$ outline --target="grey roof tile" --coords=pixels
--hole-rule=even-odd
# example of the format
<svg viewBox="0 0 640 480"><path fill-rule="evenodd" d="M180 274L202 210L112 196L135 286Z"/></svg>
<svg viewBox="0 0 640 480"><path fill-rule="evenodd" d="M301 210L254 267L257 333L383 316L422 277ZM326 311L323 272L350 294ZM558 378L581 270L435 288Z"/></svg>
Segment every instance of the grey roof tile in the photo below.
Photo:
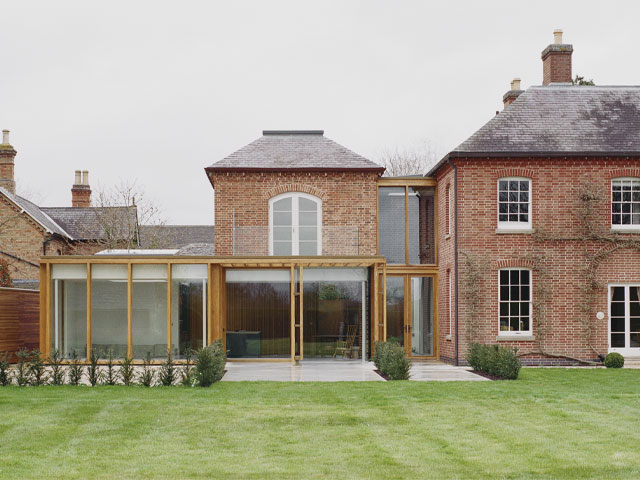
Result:
<svg viewBox="0 0 640 480"><path fill-rule="evenodd" d="M30 201L18 195L14 195L1 186L0 191L5 196L23 210L37 222L48 232L57 234L67 238L72 238L73 234L67 231L53 219L42 209Z"/></svg>
<svg viewBox="0 0 640 480"><path fill-rule="evenodd" d="M107 237L106 229L113 228L115 232L109 236L113 239L126 239L131 237L131 231L137 227L137 209L134 205L130 207L41 207L42 211L50 217L76 240L99 240Z"/></svg>
<svg viewBox="0 0 640 480"><path fill-rule="evenodd" d="M322 130L316 131L263 131L263 136L223 159L211 165L207 170L305 170L361 170L384 171L383 167L325 137Z"/></svg>
<svg viewBox="0 0 640 480"><path fill-rule="evenodd" d="M202 225L140 225L139 229L141 248L170 248L179 249L190 244L212 244L214 240L214 226Z"/></svg>

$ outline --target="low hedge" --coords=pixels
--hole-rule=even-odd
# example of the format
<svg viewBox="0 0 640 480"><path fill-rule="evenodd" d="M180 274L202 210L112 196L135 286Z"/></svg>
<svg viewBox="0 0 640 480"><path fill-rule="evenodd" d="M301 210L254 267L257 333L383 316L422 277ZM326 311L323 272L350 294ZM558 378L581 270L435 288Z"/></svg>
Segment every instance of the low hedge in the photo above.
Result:
<svg viewBox="0 0 640 480"><path fill-rule="evenodd" d="M522 364L516 355L516 351L510 348L497 345L488 345L473 343L470 347L466 359L473 369L501 379L517 379Z"/></svg>
<svg viewBox="0 0 640 480"><path fill-rule="evenodd" d="M616 352L611 352L605 357L604 364L607 368L622 368L624 365L624 357L620 354Z"/></svg>
<svg viewBox="0 0 640 480"><path fill-rule="evenodd" d="M404 354L404 350L402 346L395 342L376 342L375 347L375 351L373 359L375 365L380 372L391 380L408 380L410 376L410 372L411 364Z"/></svg>

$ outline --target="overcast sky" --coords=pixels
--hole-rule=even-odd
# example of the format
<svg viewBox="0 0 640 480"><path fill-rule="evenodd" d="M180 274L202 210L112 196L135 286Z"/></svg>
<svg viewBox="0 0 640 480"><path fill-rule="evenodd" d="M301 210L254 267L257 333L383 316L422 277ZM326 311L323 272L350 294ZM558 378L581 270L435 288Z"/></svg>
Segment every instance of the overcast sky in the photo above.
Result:
<svg viewBox="0 0 640 480"><path fill-rule="evenodd" d="M0 1L0 128L11 130L11 142L18 151L15 168L19 191L29 192L44 206L69 206L75 168L89 170L93 189L133 179L146 190L146 196L162 208L169 223L213 224L213 191L202 169L260 136L263 129L324 129L326 136L375 161L384 148L409 147L428 141L441 156L456 146L502 108L502 97L513 77L522 77L523 87L542 84L541 50L553 41L553 29L563 28L565 42L574 44L573 71L602 84L639 84L640 2L536 2L335 1L116 1L100 2Z"/></svg>

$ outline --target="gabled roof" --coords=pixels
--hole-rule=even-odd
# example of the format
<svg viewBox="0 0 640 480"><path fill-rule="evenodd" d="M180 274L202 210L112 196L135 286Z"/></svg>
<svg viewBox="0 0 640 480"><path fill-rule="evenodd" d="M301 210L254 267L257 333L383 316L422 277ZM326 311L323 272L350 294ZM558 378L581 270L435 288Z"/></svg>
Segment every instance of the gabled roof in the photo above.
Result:
<svg viewBox="0 0 640 480"><path fill-rule="evenodd" d="M140 225L139 230L141 248L168 248L179 249L191 244L212 244L214 240L214 226L202 225Z"/></svg>
<svg viewBox="0 0 640 480"><path fill-rule="evenodd" d="M206 168L207 171L229 171L233 170L248 171L288 171L293 170L316 171L385 171L383 167L325 137L323 130L273 131L263 131L263 136L223 159Z"/></svg>
<svg viewBox="0 0 640 480"><path fill-rule="evenodd" d="M108 235L114 240L131 238L131 230L137 228L137 209L134 205L129 207L40 207L41 211L45 213L51 218L76 240L94 240L105 239L107 235L106 228L115 230Z"/></svg>
<svg viewBox="0 0 640 480"><path fill-rule="evenodd" d="M63 226L60 225L38 206L24 198L13 194L2 187L0 187L0 192L8 199L27 214L49 233L57 234L70 239L73 239L72 235L65 230Z"/></svg>
<svg viewBox="0 0 640 480"><path fill-rule="evenodd" d="M609 155L640 156L640 86L574 86L567 84L552 84L547 86L530 87L513 102L457 147L427 174L432 175L448 158L459 156L502 156Z"/></svg>

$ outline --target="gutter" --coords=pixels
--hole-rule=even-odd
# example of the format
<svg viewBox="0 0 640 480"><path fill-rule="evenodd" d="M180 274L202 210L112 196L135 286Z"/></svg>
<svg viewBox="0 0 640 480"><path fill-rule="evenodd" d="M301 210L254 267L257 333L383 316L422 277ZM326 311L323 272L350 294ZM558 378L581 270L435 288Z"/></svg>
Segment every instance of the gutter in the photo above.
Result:
<svg viewBox="0 0 640 480"><path fill-rule="evenodd" d="M40 265L29 261L11 254L7 252L1 251L0 250L0 254L4 255L19 261L26 263L35 267L40 267Z"/></svg>
<svg viewBox="0 0 640 480"><path fill-rule="evenodd" d="M458 177L457 166L452 162L450 158L447 158L447 162L452 168L454 172L454 261L455 287L455 342L454 346L455 352L455 365L459 367L459 323L458 318L459 310L458 265L458 187Z"/></svg>

